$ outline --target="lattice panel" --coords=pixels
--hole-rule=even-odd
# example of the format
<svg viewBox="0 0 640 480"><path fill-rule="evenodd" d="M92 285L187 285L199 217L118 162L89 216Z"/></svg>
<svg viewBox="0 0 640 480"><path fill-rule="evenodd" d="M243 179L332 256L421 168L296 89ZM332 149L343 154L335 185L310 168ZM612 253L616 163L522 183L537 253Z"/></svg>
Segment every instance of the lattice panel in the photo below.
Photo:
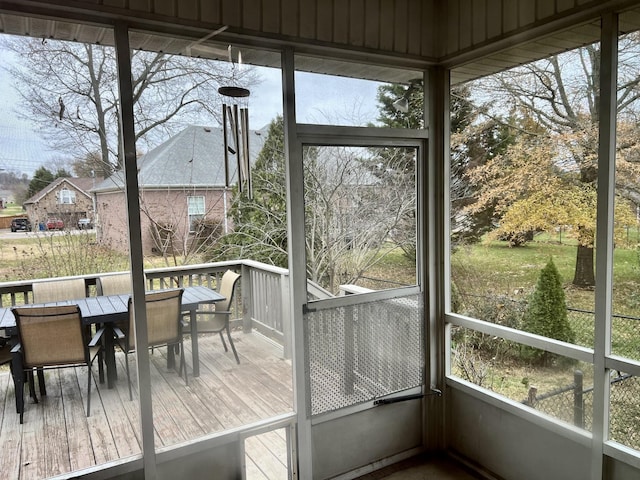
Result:
<svg viewBox="0 0 640 480"><path fill-rule="evenodd" d="M423 340L423 308L422 295L412 295L405 297L308 312L305 316L307 350L308 354L306 370L311 380L310 408L313 415L335 410L367 401L392 393L422 385L424 363Z"/></svg>

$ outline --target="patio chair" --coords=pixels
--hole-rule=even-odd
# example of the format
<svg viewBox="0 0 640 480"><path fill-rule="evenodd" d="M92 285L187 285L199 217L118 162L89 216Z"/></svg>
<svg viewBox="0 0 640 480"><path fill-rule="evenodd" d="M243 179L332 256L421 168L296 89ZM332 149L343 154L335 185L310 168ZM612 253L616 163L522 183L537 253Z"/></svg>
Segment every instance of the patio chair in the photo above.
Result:
<svg viewBox="0 0 640 480"><path fill-rule="evenodd" d="M147 318L147 325L148 347L167 346L167 360L169 368L173 367L172 362L174 351L171 346L179 345L180 357L179 375L181 376L184 367L185 381L188 382L183 344L183 336L182 332L184 324L181 312L181 302L183 289L172 289L155 291L145 294L145 299ZM125 354L125 360L130 400L132 399L132 395L128 355L135 351L135 335L133 301L129 298L129 324L125 331L115 327L116 341Z"/></svg>
<svg viewBox="0 0 640 480"><path fill-rule="evenodd" d="M132 290L131 279L131 275L128 273L120 273L112 275L106 275L98 278L97 288L98 294L106 296L111 295L131 294Z"/></svg>
<svg viewBox="0 0 640 480"><path fill-rule="evenodd" d="M33 299L33 303L46 303L55 302L63 300L72 300L86 297L86 291L85 280L81 278L76 279L54 280L48 280L32 284Z"/></svg>
<svg viewBox="0 0 640 480"><path fill-rule="evenodd" d="M23 424L24 406L24 380L28 378L31 395L37 404L32 370L37 369L41 395L46 395L43 372L44 369L73 367L87 365L87 416L90 416L91 382L91 366L101 349L101 339L104 329L100 329L88 342L87 330L84 326L80 310L77 305L65 305L63 306L29 307L17 307L12 309L16 322L18 333L18 343L12 348L13 360L13 373L17 403L17 409L20 416L20 423Z"/></svg>
<svg viewBox="0 0 640 480"><path fill-rule="evenodd" d="M40 282L33 283L32 287L33 301L34 304L43 304L76 299L87 297L87 292L84 278L76 278L74 279L65 279L61 280L55 279L50 279ZM104 373L104 365L101 357L99 362L100 376L102 380ZM89 336L93 335L91 326L86 326L87 334ZM43 384L41 388L45 388ZM102 352L99 354L102 356Z"/></svg>
<svg viewBox="0 0 640 480"><path fill-rule="evenodd" d="M222 331L226 331L227 336L236 360L237 364L241 363L230 333L230 319L231 313L230 308L232 304L234 292L238 281L242 275L227 269L222 278L219 293L226 299L214 304L214 310L198 310L198 333L219 333L225 352L229 352ZM211 318L199 320L203 316L207 316Z"/></svg>

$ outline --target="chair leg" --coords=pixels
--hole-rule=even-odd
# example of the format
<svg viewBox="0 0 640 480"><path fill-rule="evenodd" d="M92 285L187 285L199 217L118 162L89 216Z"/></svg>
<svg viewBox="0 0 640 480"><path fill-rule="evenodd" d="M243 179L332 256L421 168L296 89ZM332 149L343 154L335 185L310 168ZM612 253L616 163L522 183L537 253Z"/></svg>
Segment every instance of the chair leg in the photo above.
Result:
<svg viewBox="0 0 640 480"><path fill-rule="evenodd" d="M234 344L232 338L230 334L230 329L228 325L227 324L226 329L228 338L236 360L238 365L239 364L240 364L239 356L238 355Z"/></svg>
<svg viewBox="0 0 640 480"><path fill-rule="evenodd" d="M186 363L184 352L184 349L181 340L180 349L180 358L179 375L181 376L183 368L184 368L184 373L186 385L188 386L188 377Z"/></svg>
<svg viewBox="0 0 640 480"><path fill-rule="evenodd" d="M16 391L16 397L18 402L18 406L19 420L20 424L23 424L23 419L25 406L24 401L24 380L22 379L17 386Z"/></svg>
<svg viewBox="0 0 640 480"><path fill-rule="evenodd" d="M221 330L219 333L225 352L228 352L228 350L223 334Z"/></svg>
<svg viewBox="0 0 640 480"><path fill-rule="evenodd" d="M24 394L25 372L23 371L19 371L13 376L15 393L16 401L16 413L19 414L20 420L20 424L24 423L23 422L24 406Z"/></svg>
<svg viewBox="0 0 640 480"><path fill-rule="evenodd" d="M38 378L39 389L41 396L45 396L47 395L44 375L44 371L42 367L40 367L36 369Z"/></svg>
<svg viewBox="0 0 640 480"><path fill-rule="evenodd" d="M104 384L104 354L102 350L98 353L97 361L98 359L99 380L100 384Z"/></svg>
<svg viewBox="0 0 640 480"><path fill-rule="evenodd" d="M38 403L38 400L35 389L35 385L33 369L29 369L27 375L28 383L29 387L30 395L34 402L34 403Z"/></svg>

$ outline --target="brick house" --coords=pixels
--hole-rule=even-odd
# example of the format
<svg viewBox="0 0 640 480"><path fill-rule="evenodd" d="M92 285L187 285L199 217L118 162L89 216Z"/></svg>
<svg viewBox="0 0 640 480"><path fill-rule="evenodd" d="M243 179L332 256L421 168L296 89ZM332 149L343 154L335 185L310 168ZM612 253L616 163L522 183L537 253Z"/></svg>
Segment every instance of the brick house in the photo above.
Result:
<svg viewBox="0 0 640 480"><path fill-rule="evenodd" d="M59 178L24 202L26 213L34 229L38 229L38 225L52 218L62 219L66 228L75 228L79 218L89 218L93 221L95 216L92 196L88 191L103 179L89 178L70 178Z"/></svg>
<svg viewBox="0 0 640 480"><path fill-rule="evenodd" d="M225 188L224 145L222 129L202 126L189 126L180 132L138 159L138 180L140 188L140 202L143 251L148 254L170 251L182 254L189 249L199 227L203 221L209 224L219 224L224 231L228 231L227 212L231 204L231 189ZM117 250L126 251L128 247L128 236L123 171L118 171L91 190L96 202L96 216L97 242ZM267 133L267 128L249 133L250 158L253 163L262 147ZM230 184L236 183L235 157L230 155Z"/></svg>

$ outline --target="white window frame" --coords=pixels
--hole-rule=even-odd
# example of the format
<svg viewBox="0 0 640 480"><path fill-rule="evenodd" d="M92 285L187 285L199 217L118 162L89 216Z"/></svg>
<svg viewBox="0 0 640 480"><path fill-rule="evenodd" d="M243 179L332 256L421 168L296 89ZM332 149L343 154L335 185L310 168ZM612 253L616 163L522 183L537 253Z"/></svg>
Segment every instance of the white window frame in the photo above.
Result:
<svg viewBox="0 0 640 480"><path fill-rule="evenodd" d="M72 205L76 203L76 192L64 186L59 192L58 197L58 204Z"/></svg>
<svg viewBox="0 0 640 480"><path fill-rule="evenodd" d="M194 223L198 220L204 219L206 209L205 208L205 199L204 195L194 195L187 197L188 218L189 226L189 232L191 233L195 232ZM201 199L201 204L194 203L197 199Z"/></svg>

